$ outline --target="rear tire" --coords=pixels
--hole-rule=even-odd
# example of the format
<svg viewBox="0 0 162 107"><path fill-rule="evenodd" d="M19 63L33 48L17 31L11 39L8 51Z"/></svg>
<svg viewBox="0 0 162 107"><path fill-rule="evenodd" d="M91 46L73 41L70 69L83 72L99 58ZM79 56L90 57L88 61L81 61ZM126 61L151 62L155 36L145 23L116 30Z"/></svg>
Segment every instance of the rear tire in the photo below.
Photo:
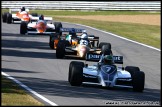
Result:
<svg viewBox="0 0 162 107"><path fill-rule="evenodd" d="M70 82L71 75L72 69L73 66L78 65L82 67L84 67L84 63L83 62L73 61L72 61L69 66L69 72L68 81Z"/></svg>
<svg viewBox="0 0 162 107"><path fill-rule="evenodd" d="M112 44L108 43L101 44L103 43L99 44L102 46L101 49L101 53L108 55L112 55L111 45Z"/></svg>
<svg viewBox="0 0 162 107"><path fill-rule="evenodd" d="M7 16L7 23L10 24L12 23L12 14L8 13Z"/></svg>
<svg viewBox="0 0 162 107"><path fill-rule="evenodd" d="M27 23L24 21L22 21L20 27L20 34L23 34L27 33Z"/></svg>
<svg viewBox="0 0 162 107"><path fill-rule="evenodd" d="M31 13L31 15L37 17L39 15L36 13Z"/></svg>
<svg viewBox="0 0 162 107"><path fill-rule="evenodd" d="M4 12L2 15L3 22L6 23L7 21L7 16L8 12Z"/></svg>
<svg viewBox="0 0 162 107"><path fill-rule="evenodd" d="M50 35L49 40L49 45L51 49L56 49L54 48L55 46L55 42L54 44L55 39L58 39L58 34L55 33L54 35ZM56 47L57 47L57 46L56 45Z"/></svg>
<svg viewBox="0 0 162 107"><path fill-rule="evenodd" d="M62 40L61 39L58 43L56 50L56 56L57 58L61 58L62 59L65 55L65 53L66 41Z"/></svg>
<svg viewBox="0 0 162 107"><path fill-rule="evenodd" d="M103 42L99 43L99 46L97 46L101 49L103 45L107 45L110 50L111 48L111 44L110 43Z"/></svg>
<svg viewBox="0 0 162 107"><path fill-rule="evenodd" d="M54 22L55 29L56 33L60 33L61 36L60 28L62 28L62 23L60 22Z"/></svg>
<svg viewBox="0 0 162 107"><path fill-rule="evenodd" d="M140 71L141 70L137 67L132 66L128 66L124 68L126 69L124 70L127 70L131 75L132 79L133 91L139 92L143 92L144 88L145 80L145 76L144 72Z"/></svg>
<svg viewBox="0 0 162 107"><path fill-rule="evenodd" d="M83 78L83 67L78 65L76 65L72 66L72 68L71 73L68 74L72 74L70 76L70 80L69 81L72 86L80 86L82 84Z"/></svg>

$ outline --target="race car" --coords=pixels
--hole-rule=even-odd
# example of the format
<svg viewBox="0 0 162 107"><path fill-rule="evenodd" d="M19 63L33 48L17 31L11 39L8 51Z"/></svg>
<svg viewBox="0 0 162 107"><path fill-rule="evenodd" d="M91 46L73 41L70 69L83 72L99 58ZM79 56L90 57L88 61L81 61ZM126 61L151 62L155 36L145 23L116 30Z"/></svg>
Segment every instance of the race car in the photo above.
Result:
<svg viewBox="0 0 162 107"><path fill-rule="evenodd" d="M52 17L44 17L44 15L41 15L38 17L33 18L36 20L31 21L28 23L27 23L24 21L21 22L20 27L20 34L38 34L49 35L60 32L60 28L62 28L62 26L61 22L55 22L53 23Z"/></svg>
<svg viewBox="0 0 162 107"><path fill-rule="evenodd" d="M6 23L10 24L16 22L14 21L19 22L23 21L30 22L32 20L36 20L33 18L38 17L38 14L36 13L31 13L30 15L29 10L30 9L25 9L25 7L22 7L22 9L9 9L9 12L6 12L2 14L2 18L4 23L8 22ZM17 13L12 13L15 12Z"/></svg>
<svg viewBox="0 0 162 107"><path fill-rule="evenodd" d="M70 28L61 28L59 33L51 34L49 40L49 45L51 49L56 49L57 47L57 43L58 45L59 40L65 40L66 39L66 35L69 34L71 34L69 33L73 30L76 34L78 37L79 39L80 35L84 29L80 29ZM73 39L73 44L75 42Z"/></svg>
<svg viewBox="0 0 162 107"><path fill-rule="evenodd" d="M145 73L142 71L140 71L139 67L133 66L128 66L124 67L123 64L123 56L114 56L113 54L109 54L113 51L109 52L107 50L108 54L105 54L104 52L101 54L87 54L86 59L90 61L98 61L96 65L89 65L83 62L76 61L72 61L69 66L68 82L72 85L70 86L79 86L83 84L90 85L90 84L93 85L102 86L100 87L114 88L118 87L118 89L122 88L126 88L133 89L133 91L139 92L143 92L144 88L145 80ZM117 64L122 64L122 66L117 66ZM104 60L107 58L109 58L109 60Z"/></svg>
<svg viewBox="0 0 162 107"><path fill-rule="evenodd" d="M80 58L85 59L86 53L100 53L101 51L101 49L102 45L106 45L106 46L111 48L111 44L103 42L102 41L99 45L99 37L92 35L83 34L79 35L73 35L77 32L78 33L79 31L79 33L85 30L86 29L81 29L67 28L63 29L63 27L61 30L69 31L74 30L75 33L74 34L70 33L70 35L66 35L64 39L60 39L57 43L59 44L56 44L57 48L56 49L56 57L59 58L64 58L65 55L76 55ZM55 40L57 40L56 38Z"/></svg>

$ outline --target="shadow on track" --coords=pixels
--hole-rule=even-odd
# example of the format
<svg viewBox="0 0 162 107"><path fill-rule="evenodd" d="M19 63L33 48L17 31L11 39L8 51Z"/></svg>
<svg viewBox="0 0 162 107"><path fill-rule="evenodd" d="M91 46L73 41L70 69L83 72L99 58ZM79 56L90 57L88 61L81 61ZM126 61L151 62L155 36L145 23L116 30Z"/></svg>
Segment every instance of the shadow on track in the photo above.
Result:
<svg viewBox="0 0 162 107"><path fill-rule="evenodd" d="M38 58L44 58L51 59L55 59L55 53L40 52L36 52L30 51L31 52L27 51L29 52L25 51L16 50L6 49L0 49L2 50L1 55L6 56L10 56L23 57Z"/></svg>
<svg viewBox="0 0 162 107"><path fill-rule="evenodd" d="M72 86L67 82L69 81L61 80L53 80L38 78L26 77L22 77L12 76L17 79L35 91L41 94L47 94L53 96L69 97L78 98L88 98L108 100L119 101L127 101L125 100L134 101L160 101L160 90L156 89L148 89L146 88L143 93L134 92L131 90L127 90L121 89L123 90L117 89L104 89L100 87L88 86L83 85L81 86ZM17 70L7 69L3 69L4 72L17 72L15 71ZM33 72L23 71L24 72L32 73ZM18 72L20 72L20 71L16 71Z"/></svg>
<svg viewBox="0 0 162 107"><path fill-rule="evenodd" d="M2 36L7 37L5 36L18 37L38 37L42 38L40 37L47 38L45 37L49 38L49 35L41 35L37 34L29 35L18 34L10 33L1 33Z"/></svg>
<svg viewBox="0 0 162 107"><path fill-rule="evenodd" d="M41 42L35 41L30 41L16 40L2 40L2 47L7 48L21 48L36 49L42 49L45 50L43 49L50 50L51 50L48 43Z"/></svg>

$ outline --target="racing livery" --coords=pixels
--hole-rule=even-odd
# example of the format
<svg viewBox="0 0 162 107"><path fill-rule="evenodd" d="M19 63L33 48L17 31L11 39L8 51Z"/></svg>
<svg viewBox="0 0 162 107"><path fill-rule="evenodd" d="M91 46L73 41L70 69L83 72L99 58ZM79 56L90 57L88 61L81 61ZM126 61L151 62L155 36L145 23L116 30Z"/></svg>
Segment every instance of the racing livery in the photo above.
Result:
<svg viewBox="0 0 162 107"><path fill-rule="evenodd" d="M101 53L101 49L102 45L106 45L111 48L111 44L109 43L107 43L103 42L99 43L99 37L92 35L87 35L87 37L86 38L82 38L82 34L78 34L75 36L70 35L66 36L62 34L61 38L57 39L58 36L54 38L57 38L52 40L55 42L52 44L56 43L58 44L53 45L56 49L56 57L59 58L64 58L65 55L77 55L77 57L84 59L85 59L86 54L89 53L96 53L100 54ZM69 31L74 30L76 34L77 33L82 33L85 29L68 28L61 28L61 31L66 31L71 32Z"/></svg>
<svg viewBox="0 0 162 107"><path fill-rule="evenodd" d="M75 34L76 32L78 37L75 38L79 38L80 36L80 32L81 34L84 29L80 29L70 28L60 28L60 32L59 33L51 34L49 40L49 45L51 49L56 49L59 41L62 40L70 39L70 38L65 36L68 34L69 34L69 33L72 29L75 30ZM75 44L77 44L77 40L72 38L72 42L73 46Z"/></svg>
<svg viewBox="0 0 162 107"><path fill-rule="evenodd" d="M128 66L124 67L123 64L123 56L113 56L113 64L104 64L102 61L104 54L87 54L86 58L87 60L100 61L95 65L93 65L89 66L88 64L81 62L76 61L72 61L69 66L69 72L68 79L69 83L73 86L79 86L83 84L88 84L99 85L103 87L119 87L130 88L138 92L143 92L144 88L145 79L145 75L143 71L140 71L139 67L132 66ZM114 64L122 64L122 66L120 67L116 67L118 66Z"/></svg>
<svg viewBox="0 0 162 107"><path fill-rule="evenodd" d="M44 17L44 20L39 20L39 17L33 19L36 19L33 21L29 21L31 22L27 23L24 21L21 22L20 27L20 34L44 34L42 35L46 34L49 35L53 34L57 32L60 32L60 28L62 28L62 26L61 22L54 22L53 24L52 19L52 17Z"/></svg>
<svg viewBox="0 0 162 107"><path fill-rule="evenodd" d="M8 24L13 23L16 21L22 22L20 21L30 22L31 20L35 20L35 17L38 17L38 15L39 14L35 13L30 14L29 12L29 9L25 9L25 11L20 11L20 9L9 9L9 12L6 12L2 14L2 18L4 23L6 23L7 21ZM16 12L17 13L12 13L12 12Z"/></svg>

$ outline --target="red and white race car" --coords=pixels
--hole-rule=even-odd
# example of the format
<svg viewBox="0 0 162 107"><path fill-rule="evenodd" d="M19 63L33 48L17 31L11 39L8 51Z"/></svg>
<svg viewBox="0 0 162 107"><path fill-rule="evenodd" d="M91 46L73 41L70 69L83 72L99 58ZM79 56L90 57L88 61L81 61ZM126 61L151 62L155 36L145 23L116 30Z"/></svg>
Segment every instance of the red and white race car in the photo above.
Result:
<svg viewBox="0 0 162 107"><path fill-rule="evenodd" d="M53 33L57 33L55 32L59 33L60 32L60 28L62 28L62 26L61 22L53 22L52 17L44 17L44 19L42 20L38 19L40 18L38 17L33 19L35 19L35 21L31 21L28 23L27 23L24 21L21 22L20 27L20 34L41 34L45 35L43 34L51 35Z"/></svg>
<svg viewBox="0 0 162 107"><path fill-rule="evenodd" d="M39 16L38 15L37 13L33 13L31 14L29 13L29 9L25 9L25 11L20 11L20 9L9 9L9 12L5 12L2 14L2 18L4 23L9 23L7 24L14 23L16 20L16 22L19 21L19 22L22 21L31 22L29 21L36 19L34 18ZM12 13L15 12L17 13Z"/></svg>

